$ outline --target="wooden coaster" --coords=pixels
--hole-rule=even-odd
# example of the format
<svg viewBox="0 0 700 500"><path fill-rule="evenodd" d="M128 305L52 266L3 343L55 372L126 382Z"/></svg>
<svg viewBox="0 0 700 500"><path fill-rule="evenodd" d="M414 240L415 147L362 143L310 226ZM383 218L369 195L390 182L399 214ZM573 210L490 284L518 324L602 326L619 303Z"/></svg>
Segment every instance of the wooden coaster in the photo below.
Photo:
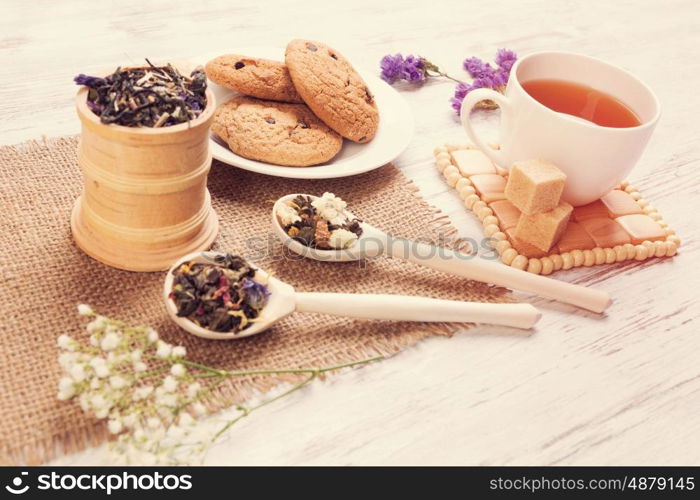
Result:
<svg viewBox="0 0 700 500"><path fill-rule="evenodd" d="M680 244L680 239L651 204L643 198L638 190L626 181L601 199L587 205L575 208L564 233L549 252L544 252L515 237L515 229L520 213L505 197L503 193L507 179L507 171L495 166L480 152L470 145L447 144L434 149L436 165L450 187L455 188L464 202L465 206L476 214L483 223L485 234L505 264L537 274L547 275L555 271L581 266L608 264L633 259L639 261L655 257L669 257L675 255ZM495 149L499 149L499 145L490 145Z"/></svg>

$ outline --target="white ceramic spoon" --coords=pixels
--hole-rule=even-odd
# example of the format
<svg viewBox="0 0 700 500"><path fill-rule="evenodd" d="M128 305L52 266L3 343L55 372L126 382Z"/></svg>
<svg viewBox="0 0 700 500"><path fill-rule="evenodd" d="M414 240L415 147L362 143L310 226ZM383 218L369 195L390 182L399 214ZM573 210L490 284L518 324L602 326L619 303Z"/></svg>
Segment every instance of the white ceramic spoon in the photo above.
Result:
<svg viewBox="0 0 700 500"><path fill-rule="evenodd" d="M327 250L311 248L292 238L287 234L277 216L278 208L283 204L294 199L299 194L290 194L277 200L272 210L272 228L283 244L296 253L319 261L342 262L377 257L381 255L406 260L450 274L482 282L534 293L548 298L578 306L599 313L603 312L612 302L610 296L605 292L523 271L473 255L460 253L441 247L394 237L365 222L361 223L362 235L350 248L339 250ZM355 217L349 210L345 213L351 219ZM316 199L313 195L304 195Z"/></svg>
<svg viewBox="0 0 700 500"><path fill-rule="evenodd" d="M257 270L255 280L266 283L271 293L261 315L251 325L236 334L216 332L201 327L184 317L178 317L174 301L169 297L174 281L173 270L186 262L202 262L212 264L218 252L199 252L187 255L178 260L169 271L164 283L163 297L169 316L183 329L197 336L212 339L237 339L260 333L293 312L309 312L368 319L428 322L469 322L494 324L529 329L540 319L541 313L530 304L500 304L453 301L411 296L370 294L314 293L296 292L292 286L273 277L251 264Z"/></svg>

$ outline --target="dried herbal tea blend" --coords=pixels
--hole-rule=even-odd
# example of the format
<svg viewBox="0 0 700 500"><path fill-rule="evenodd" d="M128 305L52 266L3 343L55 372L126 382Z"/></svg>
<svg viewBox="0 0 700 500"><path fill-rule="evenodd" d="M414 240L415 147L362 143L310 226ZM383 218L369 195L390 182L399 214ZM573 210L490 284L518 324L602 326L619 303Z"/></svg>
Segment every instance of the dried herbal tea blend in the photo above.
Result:
<svg viewBox="0 0 700 500"><path fill-rule="evenodd" d="M314 200L307 196L299 195L291 201L281 205L276 215L287 234L294 239L309 247L323 249L339 249L348 248L354 245L362 233L361 220L354 218L349 218L346 212L347 203L332 193L325 192L323 196Z"/></svg>
<svg viewBox="0 0 700 500"><path fill-rule="evenodd" d="M254 319L258 317L265 306L270 293L266 285L254 279L256 271L241 257L229 254L216 257L213 264L194 262L184 263L173 271L174 280L170 298L175 302L178 316L185 317L201 327L218 332L236 333L246 328Z"/></svg>
<svg viewBox="0 0 700 500"><path fill-rule="evenodd" d="M103 124L115 124L132 127L163 127L187 122L199 116L207 105L205 93L207 85L204 70L200 67L196 68L189 77L181 75L172 65L155 66L147 59L148 66L133 68L117 68L114 73L104 78L80 74L74 78L75 83L89 87L87 105L100 119Z"/></svg>

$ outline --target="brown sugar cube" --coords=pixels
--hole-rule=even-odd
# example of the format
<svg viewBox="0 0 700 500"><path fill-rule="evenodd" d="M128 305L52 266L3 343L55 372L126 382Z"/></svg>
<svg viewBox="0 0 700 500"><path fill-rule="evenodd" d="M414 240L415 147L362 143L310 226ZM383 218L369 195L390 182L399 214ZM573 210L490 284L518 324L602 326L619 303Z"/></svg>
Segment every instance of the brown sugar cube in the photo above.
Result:
<svg viewBox="0 0 700 500"><path fill-rule="evenodd" d="M603 248L611 248L619 245L623 245L631 242L629 234L614 220L607 217L603 218L594 218L583 220L580 223L583 228L591 237L597 246Z"/></svg>
<svg viewBox="0 0 700 500"><path fill-rule="evenodd" d="M504 193L506 182L505 178L503 176L496 174L478 174L470 177L470 180L483 201L488 203L494 201L506 199Z"/></svg>
<svg viewBox="0 0 700 500"><path fill-rule="evenodd" d="M603 196L600 200L608 210L610 217L614 218L627 215L644 213L642 209L636 201L626 192L619 190L614 190Z"/></svg>
<svg viewBox="0 0 700 500"><path fill-rule="evenodd" d="M593 249L596 245L594 241L582 226L579 223L571 221L557 243L558 251L561 253L569 252L578 249L580 250Z"/></svg>
<svg viewBox="0 0 700 500"><path fill-rule="evenodd" d="M609 218L609 213L607 208L599 199L593 202L583 206L575 207L571 218L575 221L580 222L587 219L596 218Z"/></svg>
<svg viewBox="0 0 700 500"><path fill-rule="evenodd" d="M559 203L566 179L566 175L554 165L548 162L540 160L532 160L521 162L515 162L510 169L509 176L505 191L506 198L525 214L529 215L546 212L553 210Z"/></svg>
<svg viewBox="0 0 700 500"><path fill-rule="evenodd" d="M463 176L471 176L481 174L496 174L496 170L492 162L482 151L465 149L467 150L455 150L451 152L453 162L457 167Z"/></svg>
<svg viewBox="0 0 700 500"><path fill-rule="evenodd" d="M489 203L489 207L493 210L494 214L500 222L501 228L505 230L512 228L516 226L520 217L521 213L514 205L507 200L500 200Z"/></svg>
<svg viewBox="0 0 700 500"><path fill-rule="evenodd" d="M522 214L515 229L515 234L517 238L531 244L544 252L548 252L552 246L556 243L566 228L573 209L571 205L565 202L560 202L554 209L543 213L539 213L530 215L526 214Z"/></svg>
<svg viewBox="0 0 700 500"><path fill-rule="evenodd" d="M529 258L539 258L548 254L529 243L519 239L515 235L515 228L506 229L506 233L511 244L514 249L520 254L525 256Z"/></svg>
<svg viewBox="0 0 700 500"><path fill-rule="evenodd" d="M630 235L632 244L639 244L646 240L652 241L665 239L666 235L664 229L655 221L649 216L641 214L632 214L615 218L615 221Z"/></svg>

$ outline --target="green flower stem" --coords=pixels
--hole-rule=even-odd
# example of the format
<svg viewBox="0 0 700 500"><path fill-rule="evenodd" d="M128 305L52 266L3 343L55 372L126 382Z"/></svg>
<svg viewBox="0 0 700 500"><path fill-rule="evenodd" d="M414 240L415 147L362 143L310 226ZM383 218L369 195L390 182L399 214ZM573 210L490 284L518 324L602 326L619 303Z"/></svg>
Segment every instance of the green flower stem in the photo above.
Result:
<svg viewBox="0 0 700 500"><path fill-rule="evenodd" d="M228 371L214 368L198 363L190 361L183 359L169 359L170 361L181 364L187 366L199 369L209 373L213 376L226 376Z"/></svg>
<svg viewBox="0 0 700 500"><path fill-rule="evenodd" d="M427 76L432 77L436 77L440 76L451 80L457 83L462 83L466 84L466 83L451 76L441 70L437 65L426 59L424 59L425 68L425 72Z"/></svg>
<svg viewBox="0 0 700 500"><path fill-rule="evenodd" d="M262 375L277 374L293 374L314 373L319 374L331 371L334 371L359 365L373 362L384 358L384 356L377 356L360 360L326 367L314 368L303 368L271 369L245 370L232 371L216 369L202 364L182 359L178 359L174 362L180 363L186 366L197 368L209 373L211 377L217 376L234 377ZM201 378L210 378L208 376Z"/></svg>
<svg viewBox="0 0 700 500"><path fill-rule="evenodd" d="M208 395L212 393L215 389L225 381L227 377L219 375L217 380L212 383L204 390L199 393L196 397L185 402L179 406L175 408L174 413L179 414L183 410L195 402L204 399Z"/></svg>
<svg viewBox="0 0 700 500"><path fill-rule="evenodd" d="M239 416L226 423L211 439L212 444L217 440L236 423L247 416L254 411L283 398L302 388L318 377L319 372L311 372L311 375L301 382L281 394L250 408L239 406L237 408L241 413ZM356 362L353 364L357 364L361 362Z"/></svg>
<svg viewBox="0 0 700 500"><path fill-rule="evenodd" d="M435 77L439 76L444 77L457 83L462 83L466 84L466 82L462 81L451 76L444 72L437 70L432 71L432 72L429 70L425 72L431 77Z"/></svg>
<svg viewBox="0 0 700 500"><path fill-rule="evenodd" d="M162 374L170 370L169 366L165 366L156 369L137 374L135 377L135 380L140 380L149 378L153 376Z"/></svg>
<svg viewBox="0 0 700 500"><path fill-rule="evenodd" d="M247 416L254 411L285 397L299 390L311 382L323 373L373 362L384 358L382 355L366 359L320 368L298 369L274 370L260 370L246 371L228 372L230 376L252 375L259 374L301 373L308 373L309 375L306 379L292 387L288 390L255 406L248 408L241 406L236 407L242 413L237 417L228 422L215 434L211 440L212 445L218 439L236 423Z"/></svg>

